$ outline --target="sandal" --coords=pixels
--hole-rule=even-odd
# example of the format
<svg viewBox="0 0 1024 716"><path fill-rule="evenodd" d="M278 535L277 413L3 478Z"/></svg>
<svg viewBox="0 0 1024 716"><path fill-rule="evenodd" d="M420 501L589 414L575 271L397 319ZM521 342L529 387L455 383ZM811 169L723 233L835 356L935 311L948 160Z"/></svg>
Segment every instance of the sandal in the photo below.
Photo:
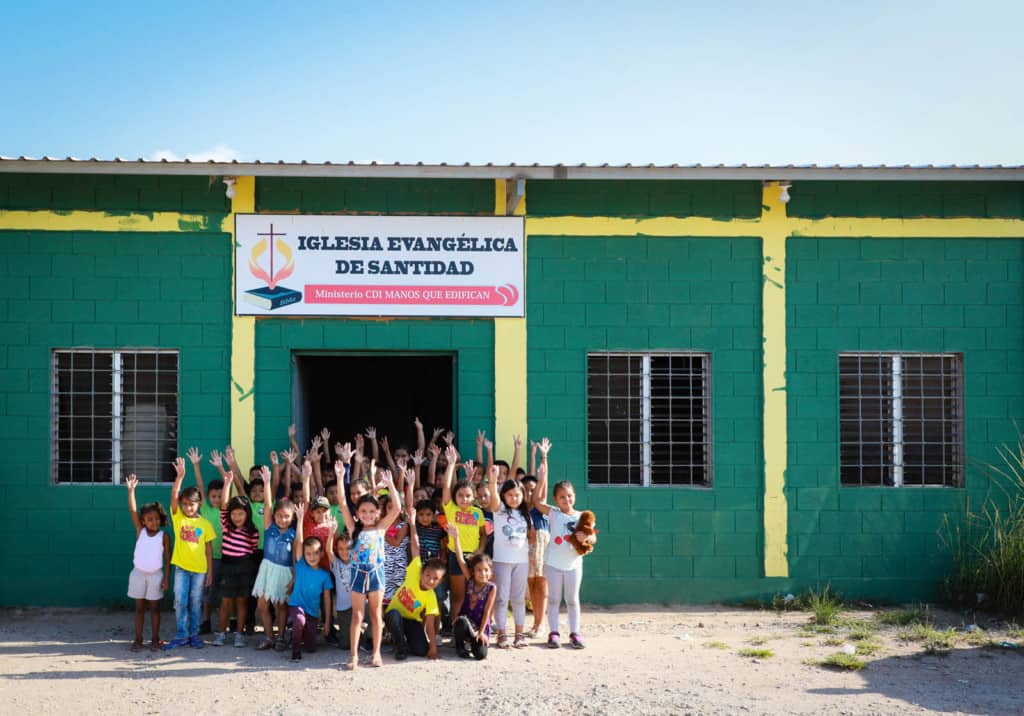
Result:
<svg viewBox="0 0 1024 716"><path fill-rule="evenodd" d="M140 641L134 641L130 647L130 651L134 652L138 652L142 651L143 647L143 643L140 639Z"/></svg>
<svg viewBox="0 0 1024 716"><path fill-rule="evenodd" d="M498 636L496 647L500 649L507 649L511 647L510 639L508 635L503 633Z"/></svg>
<svg viewBox="0 0 1024 716"><path fill-rule="evenodd" d="M271 650L273 647L273 641L269 639L264 639L256 646L256 650L262 651Z"/></svg>
<svg viewBox="0 0 1024 716"><path fill-rule="evenodd" d="M514 638L513 647L517 649L524 648L528 646L528 642L524 633L516 633Z"/></svg>

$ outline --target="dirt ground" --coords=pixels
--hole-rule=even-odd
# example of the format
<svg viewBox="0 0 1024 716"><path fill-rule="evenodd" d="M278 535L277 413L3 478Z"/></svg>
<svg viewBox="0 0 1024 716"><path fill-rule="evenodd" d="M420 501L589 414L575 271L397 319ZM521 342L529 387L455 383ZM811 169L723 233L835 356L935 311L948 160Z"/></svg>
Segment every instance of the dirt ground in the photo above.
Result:
<svg viewBox="0 0 1024 716"><path fill-rule="evenodd" d="M452 648L442 647L439 662L413 658L399 664L386 652L384 668L341 671L347 653L328 646L294 664L286 654L228 647L133 653L127 648L133 628L131 613L84 610L11 610L0 612L0 713L265 714L319 714L343 711L370 714L532 714L536 713L621 714L1024 714L1024 652L998 643L1019 641L1021 634L995 622L974 633L946 633L954 648L930 656L925 642L902 640L901 626L880 626L873 612L845 612L843 626L819 633L808 631L809 613L726 608L633 606L613 609L584 608L586 650L548 650L540 640L525 650L494 650L484 663L459 659ZM866 667L859 671L835 671L813 662L867 644ZM932 613L938 627L963 625L960 615ZM173 614L164 612L163 636L173 631ZM770 649L772 655L743 656L741 649Z"/></svg>

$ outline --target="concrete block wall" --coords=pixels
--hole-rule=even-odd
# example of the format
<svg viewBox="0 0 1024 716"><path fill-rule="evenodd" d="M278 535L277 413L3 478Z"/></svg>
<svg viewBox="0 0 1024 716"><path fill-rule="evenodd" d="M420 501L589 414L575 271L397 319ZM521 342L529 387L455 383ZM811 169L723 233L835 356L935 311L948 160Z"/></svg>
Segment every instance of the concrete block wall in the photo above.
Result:
<svg viewBox="0 0 1024 716"><path fill-rule="evenodd" d="M51 475L51 421L52 349L75 347L116 348L172 348L180 351L179 445L224 445L229 431L228 402L231 296L224 277L230 275L231 236L223 234L169 234L85 232L4 232L0 232L0 419L0 448L7 457L0 475L0 512L10 532L0 553L0 604L106 604L122 600L130 565L134 537L125 488L107 484L54 486ZM138 501L169 500L169 485L140 487Z"/></svg>
<svg viewBox="0 0 1024 716"><path fill-rule="evenodd" d="M820 239L800 237L787 241L787 303L789 462L786 480L789 509L789 553L792 578L809 583L830 581L849 595L859 593L900 599L933 597L949 560L941 546L946 514L955 521L969 504L978 507L990 488L980 464L994 460L997 446L1017 439L1014 424L1024 411L1024 241L1011 239ZM966 468L966 488L839 487L838 353L845 351L955 352L963 354Z"/></svg>
<svg viewBox="0 0 1024 716"><path fill-rule="evenodd" d="M532 439L549 436L555 444L551 454L551 482L569 478L577 489L577 507L596 511L601 544L585 563L584 599L601 602L707 600L756 593L762 572L762 435L760 279L761 255L760 239L530 237L527 274L529 430ZM609 351L695 351L711 353L713 487L587 487L586 357L589 352Z"/></svg>

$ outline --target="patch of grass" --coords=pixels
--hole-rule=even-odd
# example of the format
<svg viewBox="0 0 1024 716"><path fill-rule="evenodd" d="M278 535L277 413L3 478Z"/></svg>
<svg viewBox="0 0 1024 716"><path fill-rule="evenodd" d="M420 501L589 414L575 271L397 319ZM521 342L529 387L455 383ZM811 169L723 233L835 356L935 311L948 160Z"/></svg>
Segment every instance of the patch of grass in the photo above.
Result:
<svg viewBox="0 0 1024 716"><path fill-rule="evenodd" d="M757 635L748 639L747 639L745 643L755 646L760 646L766 644L768 641L780 638L780 635Z"/></svg>
<svg viewBox="0 0 1024 716"><path fill-rule="evenodd" d="M760 658L770 658L775 655L771 649L763 648L743 648L738 651L738 654L745 657Z"/></svg>
<svg viewBox="0 0 1024 716"><path fill-rule="evenodd" d="M857 621L849 627L848 639L852 641L859 641L868 640L874 638L876 631L874 625L861 621Z"/></svg>
<svg viewBox="0 0 1024 716"><path fill-rule="evenodd" d="M831 634L836 633L836 627L829 625L821 625L811 623L813 624L806 624L801 626L801 630L806 633L817 634Z"/></svg>
<svg viewBox="0 0 1024 716"><path fill-rule="evenodd" d="M840 652L831 655L817 662L817 665L829 668L852 671L858 671L866 668L866 663L855 655L851 655Z"/></svg>
<svg viewBox="0 0 1024 716"><path fill-rule="evenodd" d="M830 636L824 639L819 643L824 646L840 646L845 643L846 640L843 637L836 635Z"/></svg>
<svg viewBox="0 0 1024 716"><path fill-rule="evenodd" d="M944 655L954 648L958 635L955 629L951 628L940 630L929 624L914 624L897 632L896 638L905 642L922 642L925 653L933 655Z"/></svg>
<svg viewBox="0 0 1024 716"><path fill-rule="evenodd" d="M703 642L703 646L707 648L726 650L730 648L729 645L724 642L717 640Z"/></svg>
<svg viewBox="0 0 1024 716"><path fill-rule="evenodd" d="M820 625L830 625L834 623L841 610L842 604L840 597L831 590L831 585L827 584L819 590L809 590L807 597L808 608L814 613L814 623Z"/></svg>
<svg viewBox="0 0 1024 716"><path fill-rule="evenodd" d="M864 656L872 655L880 651L883 647L882 643L876 640L871 639L858 642L855 646L857 655Z"/></svg>
<svg viewBox="0 0 1024 716"><path fill-rule="evenodd" d="M801 640L800 645L804 647L812 647L816 646L816 643L811 641L802 641Z"/></svg>
<svg viewBox="0 0 1024 716"><path fill-rule="evenodd" d="M931 623L931 619L928 605L920 604L910 609L890 610L879 612L875 615L876 621L882 625L893 626L926 625Z"/></svg>
<svg viewBox="0 0 1024 716"><path fill-rule="evenodd" d="M1015 623L1010 623L1006 629L1006 633L1011 639L1019 641L1024 640L1024 629Z"/></svg>

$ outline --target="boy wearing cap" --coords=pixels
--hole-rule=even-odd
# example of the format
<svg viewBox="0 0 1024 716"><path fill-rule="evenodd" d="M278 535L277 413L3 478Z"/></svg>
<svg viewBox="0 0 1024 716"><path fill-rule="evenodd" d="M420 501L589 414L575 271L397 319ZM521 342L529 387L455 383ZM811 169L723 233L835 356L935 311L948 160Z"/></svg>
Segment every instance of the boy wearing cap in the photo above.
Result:
<svg viewBox="0 0 1024 716"><path fill-rule="evenodd" d="M331 506L329 500L322 495L311 499L310 482L310 476L303 470L302 481L303 497L306 507L302 523L303 534L307 537L317 537L323 546L327 544L327 538L330 531L327 518ZM330 560L332 550L322 549L320 556L320 567L330 573ZM322 619L325 626L325 634L334 634L330 629L330 601Z"/></svg>

